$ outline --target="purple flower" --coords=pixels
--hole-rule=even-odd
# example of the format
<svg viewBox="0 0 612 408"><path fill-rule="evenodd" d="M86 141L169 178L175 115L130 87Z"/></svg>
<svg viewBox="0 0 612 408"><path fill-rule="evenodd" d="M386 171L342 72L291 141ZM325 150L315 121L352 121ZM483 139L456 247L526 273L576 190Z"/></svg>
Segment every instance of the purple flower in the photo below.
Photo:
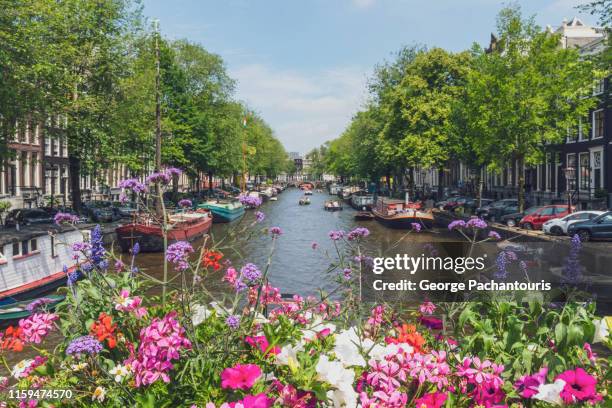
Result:
<svg viewBox="0 0 612 408"><path fill-rule="evenodd" d="M411 227L413 231L418 232L420 232L422 228L421 224L419 223L411 223Z"/></svg>
<svg viewBox="0 0 612 408"><path fill-rule="evenodd" d="M490 231L488 235L489 238L496 240L500 240L501 238L500 234L495 231Z"/></svg>
<svg viewBox="0 0 612 408"><path fill-rule="evenodd" d="M262 204L262 200L260 197L256 196L244 195L240 195L239 197L239 201L245 206L249 208L254 208L258 207Z"/></svg>
<svg viewBox="0 0 612 408"><path fill-rule="evenodd" d="M261 272L255 264L251 263L247 263L246 266L245 264L241 270L242 277L243 275L249 283L255 283L261 278L262 274Z"/></svg>
<svg viewBox="0 0 612 408"><path fill-rule="evenodd" d="M137 241L131 249L130 251L134 257L135 256L140 252L140 246L138 242Z"/></svg>
<svg viewBox="0 0 612 408"><path fill-rule="evenodd" d="M350 241L352 241L359 238L363 238L367 237L370 233L370 232L367 228L363 227L357 227L348 233L347 238Z"/></svg>
<svg viewBox="0 0 612 408"><path fill-rule="evenodd" d="M277 236L282 234L283 232L280 227L271 227L270 230L269 230L272 236Z"/></svg>
<svg viewBox="0 0 612 408"><path fill-rule="evenodd" d="M511 251L503 251L498 254L496 260L497 270L494 274L495 279L503 280L507 278L508 274L507 268L509 264L517 260L518 258L515 252Z"/></svg>
<svg viewBox="0 0 612 408"><path fill-rule="evenodd" d="M128 196L122 191L119 196L119 202L123 204L127 203L129 200Z"/></svg>
<svg viewBox="0 0 612 408"><path fill-rule="evenodd" d="M485 229L489 225L487 225L486 221L476 217L471 217L466 224L466 227L471 228Z"/></svg>
<svg viewBox="0 0 612 408"><path fill-rule="evenodd" d="M67 277L67 286L72 287L78 280L79 276L79 272L77 271L68 272L68 268L64 265L64 273L66 273Z"/></svg>
<svg viewBox="0 0 612 408"><path fill-rule="evenodd" d="M172 177L173 176L178 176L182 175L183 171L180 169L174 167L170 167L165 170L165 172L168 176Z"/></svg>
<svg viewBox="0 0 612 408"><path fill-rule="evenodd" d="M337 241L343 238L345 233L341 230L333 230L328 233L329 238L334 241Z"/></svg>
<svg viewBox="0 0 612 408"><path fill-rule="evenodd" d="M456 221L452 221L448 226L448 229L452 231L452 230L466 227L466 223L462 220L454 220Z"/></svg>
<svg viewBox="0 0 612 408"><path fill-rule="evenodd" d="M352 270L349 268L345 268L343 271L343 275L345 279L346 280L350 280L352 276Z"/></svg>
<svg viewBox="0 0 612 408"><path fill-rule="evenodd" d="M265 213L261 212L262 211L258 211L256 212L255 213L255 217L257 222L259 223L263 221L264 221L265 217Z"/></svg>
<svg viewBox="0 0 612 408"><path fill-rule="evenodd" d="M79 218L77 215L66 213L58 212L54 217L54 221L56 225L65 224L73 224L77 222L78 222Z"/></svg>
<svg viewBox="0 0 612 408"><path fill-rule="evenodd" d="M178 203L179 206L183 208L191 208L192 206L192 201L188 199L181 199Z"/></svg>
<svg viewBox="0 0 612 408"><path fill-rule="evenodd" d="M235 330L239 327L240 323L240 317L236 315L229 315L226 319L226 323L230 329Z"/></svg>
<svg viewBox="0 0 612 408"><path fill-rule="evenodd" d="M138 180L133 178L131 179L122 180L119 184L119 188L129 190L137 194L146 192L147 190L146 186Z"/></svg>
<svg viewBox="0 0 612 408"><path fill-rule="evenodd" d="M114 267L116 271L122 271L125 267L125 265L122 260L116 260Z"/></svg>
<svg viewBox="0 0 612 408"><path fill-rule="evenodd" d="M72 340L66 349L66 353L69 355L77 356L85 354L89 354L90 355L99 353L103 348L102 344L96 339L90 335L86 335Z"/></svg>
<svg viewBox="0 0 612 408"><path fill-rule="evenodd" d="M166 253L166 260L171 263L175 265L175 269L178 271L184 271L189 268L188 258L189 254L194 252L193 247L187 242L183 241L179 241L169 246L168 247Z"/></svg>
<svg viewBox="0 0 612 408"><path fill-rule="evenodd" d="M91 244L87 242L76 242L72 244L72 251L75 252L85 254L90 250L91 250Z"/></svg>
<svg viewBox="0 0 612 408"><path fill-rule="evenodd" d="M46 297L42 297L35 300L30 303L26 306L26 309L31 312L33 312L39 309L43 309L45 305L49 304L54 302L54 300Z"/></svg>
<svg viewBox="0 0 612 408"><path fill-rule="evenodd" d="M548 371L548 367L542 367L538 373L530 375L524 375L517 380L514 384L514 386L520 396L524 398L531 398L538 393L539 386L545 383Z"/></svg>
<svg viewBox="0 0 612 408"><path fill-rule="evenodd" d="M247 288L247 285L241 280L243 279L236 279L236 280L234 283L234 288L236 292L240 292Z"/></svg>
<svg viewBox="0 0 612 408"><path fill-rule="evenodd" d="M90 236L91 246L91 260L93 264L103 269L107 269L104 265L104 258L106 254L106 251L103 245L103 234L100 225L96 225L92 231Z"/></svg>
<svg viewBox="0 0 612 408"><path fill-rule="evenodd" d="M442 329L443 325L443 323L441 319L435 317L429 316L421 316L420 319L420 323L424 326L432 330L438 330Z"/></svg>
<svg viewBox="0 0 612 408"><path fill-rule="evenodd" d="M146 178L146 183L149 184L158 184L156 183L164 184L168 184L171 180L171 175L165 172L154 172Z"/></svg>
<svg viewBox="0 0 612 408"><path fill-rule="evenodd" d="M316 250L318 247L318 243L313 241L311 244L311 248L314 250Z"/></svg>

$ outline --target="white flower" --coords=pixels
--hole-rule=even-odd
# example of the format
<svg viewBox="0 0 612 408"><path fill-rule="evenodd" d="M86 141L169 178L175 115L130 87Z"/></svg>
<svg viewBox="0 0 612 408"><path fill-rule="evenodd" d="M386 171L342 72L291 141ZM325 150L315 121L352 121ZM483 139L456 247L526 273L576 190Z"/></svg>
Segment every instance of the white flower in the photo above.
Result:
<svg viewBox="0 0 612 408"><path fill-rule="evenodd" d="M70 367L73 372L77 372L85 369L88 365L89 364L85 362L81 362L83 363L73 364Z"/></svg>
<svg viewBox="0 0 612 408"><path fill-rule="evenodd" d="M14 378L19 379L24 372L28 369L33 362L35 360L31 359L24 359L15 365L11 371L11 374Z"/></svg>
<svg viewBox="0 0 612 408"><path fill-rule="evenodd" d="M593 343L597 343L602 342L607 339L609 335L609 331L608 326L606 319L601 319L599 320L594 320L593 322L595 325L595 333Z"/></svg>
<svg viewBox="0 0 612 408"><path fill-rule="evenodd" d="M562 405L563 401L560 394L563 389L565 385L565 381L561 379L557 379L554 383L550 384L543 384L538 387L538 393L531 398L547 402L556 405Z"/></svg>
<svg viewBox="0 0 612 408"><path fill-rule="evenodd" d="M106 392L105 388L98 386L94 391L93 395L92 396L92 401L96 400L100 402L103 402L105 398Z"/></svg>
<svg viewBox="0 0 612 408"><path fill-rule="evenodd" d="M198 304L192 306L192 310L193 314L192 317L192 322L194 326L198 326L199 325L212 315L212 313L205 306Z"/></svg>
<svg viewBox="0 0 612 408"><path fill-rule="evenodd" d="M335 345L333 350L336 356L346 367L353 366L358 366L365 367L366 362L360 352L360 348L367 350L375 344L369 339L365 339L361 340L356 332L355 328L351 328L338 333L335 337Z"/></svg>
<svg viewBox="0 0 612 408"><path fill-rule="evenodd" d="M276 354L276 364L281 365L285 365L297 367L298 366L297 355L298 352L303 351L303 347L302 344L298 344L295 346L290 344L284 345L281 349L280 353Z"/></svg>
<svg viewBox="0 0 612 408"><path fill-rule="evenodd" d="M334 408L357 408L357 399L358 395L351 386L342 386L344 387L329 391L328 390L327 397L333 401Z"/></svg>
<svg viewBox="0 0 612 408"><path fill-rule="evenodd" d="M112 375L114 375L114 378L117 383L121 383L122 382L124 378L128 377L130 374L130 368L127 364L126 366L121 365L117 365L112 369L108 372Z"/></svg>
<svg viewBox="0 0 612 408"><path fill-rule="evenodd" d="M355 374L353 370L345 368L341 362L337 361L330 361L326 355L321 355L315 369L319 380L324 381L332 385L335 389L328 392L328 396L333 402L336 408L344 407L349 408L353 408L357 406L357 395L353 388L353 383L355 378Z"/></svg>

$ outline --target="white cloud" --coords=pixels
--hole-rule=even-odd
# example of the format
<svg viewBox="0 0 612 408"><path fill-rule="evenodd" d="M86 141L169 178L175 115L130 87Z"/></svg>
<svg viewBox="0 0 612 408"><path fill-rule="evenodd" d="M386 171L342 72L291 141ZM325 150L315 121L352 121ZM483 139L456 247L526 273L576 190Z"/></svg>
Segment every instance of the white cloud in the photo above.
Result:
<svg viewBox="0 0 612 408"><path fill-rule="evenodd" d="M328 140L335 138L344 130L353 115L360 108L366 97L365 91L366 74L364 70L353 67L347 67L310 72L276 69L260 64L252 64L242 66L230 71L230 75L238 81L237 92L238 98L245 101L252 108L259 112L272 127L278 137L289 151L298 151L304 153Z"/></svg>

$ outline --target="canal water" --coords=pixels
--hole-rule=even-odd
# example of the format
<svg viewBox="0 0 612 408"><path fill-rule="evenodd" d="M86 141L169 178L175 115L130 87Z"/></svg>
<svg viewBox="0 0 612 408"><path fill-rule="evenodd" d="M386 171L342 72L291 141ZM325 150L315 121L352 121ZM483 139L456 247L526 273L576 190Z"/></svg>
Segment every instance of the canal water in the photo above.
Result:
<svg viewBox="0 0 612 408"><path fill-rule="evenodd" d="M312 192L310 205L299 205L299 199L303 196L303 192L296 188L289 188L278 195L278 200L265 202L259 209L266 214L266 220L252 228L280 227L283 233L277 240L272 257L268 276L272 285L281 289L282 293L306 295L317 294L320 289L330 293L337 285L333 276L328 271L331 260L324 254L325 250L336 260L334 245L327 235L332 230L342 230L346 232L358 226L368 227L370 235L364 242L363 246L368 256L393 256L398 253L407 253L422 252L426 243L458 240L457 236L444 228L418 233L409 233L405 230L390 229L373 220L367 221L357 221L353 218L357 212L346 202L342 211L330 212L324 210L324 201L333 198L325 191L320 193ZM250 235L238 233L233 243L221 251L238 268L248 262L255 263L263 270L268 261L271 248L271 239L269 235L258 234ZM231 231L238 231L253 223L255 211L249 210L242 220L227 224L214 224L211 233L214 240L219 241ZM160 279L163 273L161 254L139 254L137 264L148 273ZM218 272L218 279L207 280L207 285L213 290L220 288L222 272ZM194 248L198 249L202 242L194 242ZM313 241L319 245L317 250L312 249ZM227 239L222 245L226 245Z"/></svg>

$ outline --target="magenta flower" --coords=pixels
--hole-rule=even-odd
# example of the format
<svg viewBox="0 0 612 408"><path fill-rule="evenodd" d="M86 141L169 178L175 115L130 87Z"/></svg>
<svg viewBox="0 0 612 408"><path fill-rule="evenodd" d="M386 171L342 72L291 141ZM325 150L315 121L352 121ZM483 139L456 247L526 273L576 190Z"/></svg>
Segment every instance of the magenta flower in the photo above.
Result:
<svg viewBox="0 0 612 408"><path fill-rule="evenodd" d="M261 369L256 364L238 364L233 367L224 369L221 374L222 383L221 384L222 388L239 389L247 390L251 388L257 380L261 377L262 373Z"/></svg>
<svg viewBox="0 0 612 408"><path fill-rule="evenodd" d="M283 232L281 228L279 227L271 227L269 231L273 237L281 235Z"/></svg>
<svg viewBox="0 0 612 408"><path fill-rule="evenodd" d="M311 244L311 248L314 250L316 250L318 247L318 243L313 241Z"/></svg>
<svg viewBox="0 0 612 408"><path fill-rule="evenodd" d="M548 367L542 367L537 373L530 375L524 375L517 380L514 385L519 395L525 398L530 398L534 395L538 393L538 387L545 383L548 370Z"/></svg>
<svg viewBox="0 0 612 408"><path fill-rule="evenodd" d="M23 336L23 340L28 343L40 344L45 337L54 329L53 322L59 318L58 314L50 313L35 313L28 317L19 321L19 325L22 330Z"/></svg>
<svg viewBox="0 0 612 408"><path fill-rule="evenodd" d="M419 306L419 310L422 314L426 314L430 315L434 313L436 309L436 305L429 301L425 301Z"/></svg>
<svg viewBox="0 0 612 408"><path fill-rule="evenodd" d="M417 408L441 408L444 404L447 398L447 393L435 392L433 393L429 393L424 395L420 398L415 401Z"/></svg>
<svg viewBox="0 0 612 408"><path fill-rule="evenodd" d="M243 399L238 401L235 403L230 404L230 407L235 407L240 405L245 408L270 408L274 403L274 399L270 398L264 393L260 393L255 395L246 395Z"/></svg>
<svg viewBox="0 0 612 408"><path fill-rule="evenodd" d="M577 368L574 370L568 370L558 375L554 380L562 379L566 383L560 394L561 397L566 404L572 404L580 402L596 402L602 399L601 395L597 394L596 389L597 380L581 368Z"/></svg>
<svg viewBox="0 0 612 408"><path fill-rule="evenodd" d="M171 263L175 265L175 269L178 271L186 271L189 267L188 258L189 254L194 252L193 248L188 242L184 241L179 241L169 246L168 247L166 253L166 260Z"/></svg>

